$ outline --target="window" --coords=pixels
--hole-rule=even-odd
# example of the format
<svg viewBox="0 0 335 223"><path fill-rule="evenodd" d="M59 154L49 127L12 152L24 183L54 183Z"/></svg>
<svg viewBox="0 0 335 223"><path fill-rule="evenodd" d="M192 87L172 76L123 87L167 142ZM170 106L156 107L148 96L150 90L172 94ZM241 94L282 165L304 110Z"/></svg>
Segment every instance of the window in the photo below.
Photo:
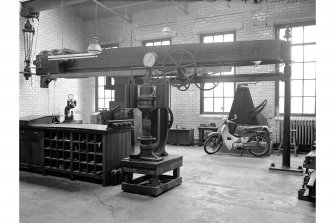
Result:
<svg viewBox="0 0 335 223"><path fill-rule="evenodd" d="M109 109L109 102L111 101L115 101L115 90L113 89L105 89L106 81L109 81L110 78L110 82L113 87L115 83L115 81L113 77L108 77L100 76L96 78L96 111L106 110ZM117 44L102 44L101 46L103 50L106 49L117 48L120 46Z"/></svg>
<svg viewBox="0 0 335 223"><path fill-rule="evenodd" d="M235 88L235 83L231 82L225 83L219 83L215 88L211 90L201 91L201 113L209 114L222 113L221 106L224 113L229 113L234 98ZM235 42L235 32L228 32L226 33L206 34L201 36L201 43L207 44L219 42ZM235 67L226 67L228 71L225 71L213 74L214 75L235 75ZM205 89L209 89L214 87L214 83L207 83L203 85Z"/></svg>
<svg viewBox="0 0 335 223"><path fill-rule="evenodd" d="M301 24L291 25L292 43L292 63L291 86L291 113L298 115L315 115L316 105L316 27L314 23L307 24ZM284 113L284 105L285 85L283 81L279 81L279 88L276 93L280 101L276 103L279 107L279 113ZM277 39L285 40L284 36L286 27L280 26L276 27ZM280 66L279 70L284 73L284 66Z"/></svg>
<svg viewBox="0 0 335 223"><path fill-rule="evenodd" d="M156 46L167 45L171 45L171 38L164 38L166 39L161 39L153 40L143 41L143 46Z"/></svg>

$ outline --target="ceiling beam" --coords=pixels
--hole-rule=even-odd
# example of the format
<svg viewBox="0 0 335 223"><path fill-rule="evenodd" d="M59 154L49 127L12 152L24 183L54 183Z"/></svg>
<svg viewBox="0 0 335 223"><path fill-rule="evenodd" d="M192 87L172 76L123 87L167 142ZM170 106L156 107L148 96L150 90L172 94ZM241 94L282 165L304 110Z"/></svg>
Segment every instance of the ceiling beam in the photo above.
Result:
<svg viewBox="0 0 335 223"><path fill-rule="evenodd" d="M97 0L92 0L92 1L100 6L106 10L109 11L115 15L123 19L129 23L133 23L132 22L131 18L128 17L128 15L122 15L117 12L111 8L108 7Z"/></svg>
<svg viewBox="0 0 335 223"><path fill-rule="evenodd" d="M188 15L189 13L183 4L179 4L174 0L172 0L172 3L179 8L179 10L183 12L185 14L183 15Z"/></svg>
<svg viewBox="0 0 335 223"><path fill-rule="evenodd" d="M33 11L39 12L52 9L61 7L62 3L61 0L27 0L29 1L21 2L22 8L32 8L35 10ZM63 0L63 6L65 7L69 6L86 2L91 1L89 0Z"/></svg>

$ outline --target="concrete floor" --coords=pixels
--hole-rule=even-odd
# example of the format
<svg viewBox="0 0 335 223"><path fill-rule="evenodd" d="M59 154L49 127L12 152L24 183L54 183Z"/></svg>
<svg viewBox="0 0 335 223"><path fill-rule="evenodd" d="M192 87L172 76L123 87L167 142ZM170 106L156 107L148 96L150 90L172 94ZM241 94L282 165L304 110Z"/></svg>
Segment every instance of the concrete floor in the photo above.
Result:
<svg viewBox="0 0 335 223"><path fill-rule="evenodd" d="M300 223L315 222L315 204L297 199L297 191L302 187L303 175L269 172L268 168L271 162L281 164L282 156L273 155L269 157L259 158L246 155L242 156L227 154L220 151L214 155L207 155L201 147L195 146L191 147L167 146L167 151L171 154L183 155L183 165L181 172L183 183L158 197L151 197L123 192L120 185L104 187L98 184L78 181L70 181L70 179L51 176L45 176L20 170L20 222L26 223L54 223L94 222L98 223L109 222L143 222L147 223L156 222L190 223L209 222L246 222L250 223L289 222ZM296 159L292 153L291 158L291 167L302 165L304 154L300 154Z"/></svg>

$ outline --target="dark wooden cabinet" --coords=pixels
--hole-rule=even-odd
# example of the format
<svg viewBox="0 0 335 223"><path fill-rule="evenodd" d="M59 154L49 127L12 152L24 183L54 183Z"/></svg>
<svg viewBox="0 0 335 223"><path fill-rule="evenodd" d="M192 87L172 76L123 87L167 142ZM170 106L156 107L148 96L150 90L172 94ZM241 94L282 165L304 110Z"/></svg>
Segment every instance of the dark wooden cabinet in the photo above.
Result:
<svg viewBox="0 0 335 223"><path fill-rule="evenodd" d="M94 179L99 181L105 186L112 184L117 184L121 183L114 180L112 172L120 168L120 163L122 159L129 156L131 151L131 128L116 130L107 130L107 125L87 124L60 124L56 125L38 125L44 132L43 142L44 174L49 173L60 173L74 179Z"/></svg>
<svg viewBox="0 0 335 223"><path fill-rule="evenodd" d="M167 144L181 145L193 145L194 143L194 129L181 128L179 129L170 129L169 132Z"/></svg>
<svg viewBox="0 0 335 223"><path fill-rule="evenodd" d="M43 131L36 129L28 127L22 128L24 127L20 128L20 142L19 146L20 160L20 167L23 168L31 169L36 170L42 170L43 166Z"/></svg>

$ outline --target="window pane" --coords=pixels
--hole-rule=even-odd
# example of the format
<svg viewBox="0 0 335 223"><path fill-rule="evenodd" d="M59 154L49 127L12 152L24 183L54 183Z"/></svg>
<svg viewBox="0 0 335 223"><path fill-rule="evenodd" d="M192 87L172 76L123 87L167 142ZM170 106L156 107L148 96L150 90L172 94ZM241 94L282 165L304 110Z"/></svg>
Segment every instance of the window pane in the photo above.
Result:
<svg viewBox="0 0 335 223"><path fill-rule="evenodd" d="M290 78L295 79L303 79L303 63L293 63L292 66L292 77Z"/></svg>
<svg viewBox="0 0 335 223"><path fill-rule="evenodd" d="M230 112L231 107L233 102L233 98L224 98L224 112Z"/></svg>
<svg viewBox="0 0 335 223"><path fill-rule="evenodd" d="M283 63L281 64L279 64L279 72L284 73L285 64Z"/></svg>
<svg viewBox="0 0 335 223"><path fill-rule="evenodd" d="M292 44L301 43L303 43L303 27L296 27L292 28Z"/></svg>
<svg viewBox="0 0 335 223"><path fill-rule="evenodd" d="M234 34L225 34L224 37L224 42L234 42Z"/></svg>
<svg viewBox="0 0 335 223"><path fill-rule="evenodd" d="M223 42L223 35L217 35L215 36L214 37L214 42Z"/></svg>
<svg viewBox="0 0 335 223"><path fill-rule="evenodd" d="M279 39L281 40L285 40L286 41L285 37L284 39L285 32L285 28L283 28L279 30Z"/></svg>
<svg viewBox="0 0 335 223"><path fill-rule="evenodd" d="M146 43L145 46L153 46L153 43L151 41L150 43Z"/></svg>
<svg viewBox="0 0 335 223"><path fill-rule="evenodd" d="M224 97L234 97L234 83L224 83Z"/></svg>
<svg viewBox="0 0 335 223"><path fill-rule="evenodd" d="M112 99L110 100L115 101L115 90L112 90L111 95L112 93L111 98Z"/></svg>
<svg viewBox="0 0 335 223"><path fill-rule="evenodd" d="M105 101L105 108L109 108L109 101L111 100L106 98Z"/></svg>
<svg viewBox="0 0 335 223"><path fill-rule="evenodd" d="M280 97L279 100L279 113L284 113L284 97Z"/></svg>
<svg viewBox="0 0 335 223"><path fill-rule="evenodd" d="M316 26L314 25L310 26L305 26L304 29L304 41L305 43L312 42L316 42Z"/></svg>
<svg viewBox="0 0 335 223"><path fill-rule="evenodd" d="M105 90L105 98L111 98L111 90Z"/></svg>
<svg viewBox="0 0 335 223"><path fill-rule="evenodd" d="M223 97L223 83L219 83L217 87L214 88L214 97Z"/></svg>
<svg viewBox="0 0 335 223"><path fill-rule="evenodd" d="M101 85L105 85L105 77L103 76L99 76L98 79L98 85L101 86Z"/></svg>
<svg viewBox="0 0 335 223"><path fill-rule="evenodd" d="M98 89L98 98L103 98L104 96L104 86L99 86Z"/></svg>
<svg viewBox="0 0 335 223"><path fill-rule="evenodd" d="M205 36L203 40L203 43L213 43L213 36Z"/></svg>
<svg viewBox="0 0 335 223"><path fill-rule="evenodd" d="M302 113L302 97L292 97L291 100L291 113Z"/></svg>
<svg viewBox="0 0 335 223"><path fill-rule="evenodd" d="M211 98L204 98L204 112L213 112L213 99Z"/></svg>
<svg viewBox="0 0 335 223"><path fill-rule="evenodd" d="M304 97L304 105L303 110L304 114L311 114L315 113L315 97Z"/></svg>
<svg viewBox="0 0 335 223"><path fill-rule="evenodd" d="M103 109L104 107L104 99L98 99L98 109Z"/></svg>
<svg viewBox="0 0 335 223"><path fill-rule="evenodd" d="M292 46L292 58L293 62L303 62L303 46Z"/></svg>
<svg viewBox="0 0 335 223"><path fill-rule="evenodd" d="M304 48L304 61L308 62L309 61L316 61L316 45L305 45Z"/></svg>
<svg viewBox="0 0 335 223"><path fill-rule="evenodd" d="M279 84L279 96L284 96L285 94L285 85L284 81L280 81Z"/></svg>
<svg viewBox="0 0 335 223"><path fill-rule="evenodd" d="M316 69L315 62L312 62L308 63L304 63L304 78L307 79L315 79L316 77Z"/></svg>
<svg viewBox="0 0 335 223"><path fill-rule="evenodd" d="M160 46L161 44L161 42L154 42L154 46Z"/></svg>
<svg viewBox="0 0 335 223"><path fill-rule="evenodd" d="M114 85L115 84L115 80L112 76L111 81L111 85Z"/></svg>
<svg viewBox="0 0 335 223"><path fill-rule="evenodd" d="M162 45L170 45L170 41L162 41Z"/></svg>
<svg viewBox="0 0 335 223"><path fill-rule="evenodd" d="M209 90L207 91L203 91L204 93L204 97L213 97L213 90ZM204 89L209 89L213 87L213 84L211 83L205 83L204 85Z"/></svg>
<svg viewBox="0 0 335 223"><path fill-rule="evenodd" d="M214 112L222 112L221 107L223 107L223 98L214 98Z"/></svg>
<svg viewBox="0 0 335 223"><path fill-rule="evenodd" d="M315 96L315 80L305 80L304 83L304 96Z"/></svg>
<svg viewBox="0 0 335 223"><path fill-rule="evenodd" d="M303 90L302 86L303 82L302 80L292 80L291 83L291 95L294 96L302 96Z"/></svg>

